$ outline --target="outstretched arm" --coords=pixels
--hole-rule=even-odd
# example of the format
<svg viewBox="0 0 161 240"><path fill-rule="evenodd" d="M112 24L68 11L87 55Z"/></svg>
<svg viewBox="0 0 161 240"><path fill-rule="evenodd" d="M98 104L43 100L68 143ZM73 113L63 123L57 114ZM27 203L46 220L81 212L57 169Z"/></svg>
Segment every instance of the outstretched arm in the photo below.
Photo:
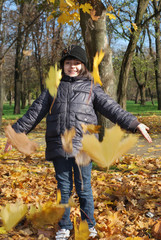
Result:
<svg viewBox="0 0 161 240"><path fill-rule="evenodd" d="M152 140L148 132L146 131L149 131L149 127L148 127L142 123L140 123L137 127L137 128L141 133L146 140L150 143L152 142Z"/></svg>

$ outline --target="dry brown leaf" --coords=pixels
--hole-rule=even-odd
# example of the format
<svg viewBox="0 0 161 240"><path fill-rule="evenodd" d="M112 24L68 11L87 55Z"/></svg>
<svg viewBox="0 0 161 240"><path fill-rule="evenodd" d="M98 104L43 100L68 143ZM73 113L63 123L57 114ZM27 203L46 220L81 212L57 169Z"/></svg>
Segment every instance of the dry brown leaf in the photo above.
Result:
<svg viewBox="0 0 161 240"><path fill-rule="evenodd" d="M81 150L81 152L80 150L76 156L75 155L75 160L78 165L80 166L84 166L89 164L91 160L91 159L85 152Z"/></svg>
<svg viewBox="0 0 161 240"><path fill-rule="evenodd" d="M33 141L29 140L25 133L16 133L12 127L10 126L12 125L8 125L5 129L5 133L7 138L8 138L8 142L20 152L26 155L27 156L31 155L33 153L37 150L38 144Z"/></svg>
<svg viewBox="0 0 161 240"><path fill-rule="evenodd" d="M152 236L156 238L157 239L161 239L161 221L159 221L153 226L152 231Z"/></svg>
<svg viewBox="0 0 161 240"><path fill-rule="evenodd" d="M63 135L61 135L61 139L63 148L65 152L70 153L72 153L73 149L72 139L73 139L76 133L74 126L73 128L69 129L71 130L66 129Z"/></svg>
<svg viewBox="0 0 161 240"><path fill-rule="evenodd" d="M87 133L88 132L92 134L95 133L99 133L100 131L101 126L100 125L86 124L81 124L82 128L84 133Z"/></svg>

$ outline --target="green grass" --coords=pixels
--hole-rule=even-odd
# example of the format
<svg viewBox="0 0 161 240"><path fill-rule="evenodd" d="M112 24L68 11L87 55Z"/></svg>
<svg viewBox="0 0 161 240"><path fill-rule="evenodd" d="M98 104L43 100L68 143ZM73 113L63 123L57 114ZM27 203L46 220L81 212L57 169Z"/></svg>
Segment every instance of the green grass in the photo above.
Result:
<svg viewBox="0 0 161 240"><path fill-rule="evenodd" d="M161 110L156 109L158 108L157 101L154 101L154 105L152 105L151 101L146 102L144 106L139 104L140 103L136 104L135 103L134 101L127 101L127 111L130 112L135 115L142 115L146 116L147 114L147 116L152 115L161 115Z"/></svg>
<svg viewBox="0 0 161 240"><path fill-rule="evenodd" d="M11 106L7 103L6 102L3 106L3 114L2 119L6 119L7 120L11 119L15 120L20 118L20 117L24 115L28 109L30 107L26 106L28 107L25 107L25 109L21 109L21 114L15 114L13 113L14 109L14 105L11 105Z"/></svg>
<svg viewBox="0 0 161 240"><path fill-rule="evenodd" d="M135 115L142 115L146 116L155 114L156 115L161 115L161 111L157 110L157 101L155 101L154 107L150 101L148 102L146 102L145 106L140 105L139 103L137 104L136 105L134 101L127 101L127 111L128 111ZM14 114L13 113L14 109L14 105L11 105L10 107L9 103L5 103L3 107L3 117L1 118L8 120L8 119L12 119L14 120L20 118L28 109L28 105L25 109L21 109L21 114L16 115Z"/></svg>

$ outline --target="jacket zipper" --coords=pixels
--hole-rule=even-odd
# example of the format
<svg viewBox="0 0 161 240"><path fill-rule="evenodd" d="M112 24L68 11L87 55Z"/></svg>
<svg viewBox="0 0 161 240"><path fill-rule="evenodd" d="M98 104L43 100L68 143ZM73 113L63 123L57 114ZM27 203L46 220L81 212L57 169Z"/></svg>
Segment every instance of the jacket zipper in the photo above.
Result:
<svg viewBox="0 0 161 240"><path fill-rule="evenodd" d="M68 84L67 97L67 103L66 116L66 129L69 129L69 114L70 108L69 104L70 100L70 93L69 95L70 87L70 83ZM67 160L69 156L68 157L68 153L65 152L66 158Z"/></svg>

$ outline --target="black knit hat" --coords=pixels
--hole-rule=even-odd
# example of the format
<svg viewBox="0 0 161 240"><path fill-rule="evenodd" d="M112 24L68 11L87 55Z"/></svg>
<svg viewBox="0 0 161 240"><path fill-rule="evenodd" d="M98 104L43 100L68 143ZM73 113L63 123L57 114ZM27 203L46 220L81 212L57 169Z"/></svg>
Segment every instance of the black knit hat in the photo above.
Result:
<svg viewBox="0 0 161 240"><path fill-rule="evenodd" d="M60 66L63 67L64 60L69 57L75 58L79 60L87 67L87 60L86 53L84 49L77 45L72 45L68 47L69 48L64 49L62 53L62 57L60 61Z"/></svg>

